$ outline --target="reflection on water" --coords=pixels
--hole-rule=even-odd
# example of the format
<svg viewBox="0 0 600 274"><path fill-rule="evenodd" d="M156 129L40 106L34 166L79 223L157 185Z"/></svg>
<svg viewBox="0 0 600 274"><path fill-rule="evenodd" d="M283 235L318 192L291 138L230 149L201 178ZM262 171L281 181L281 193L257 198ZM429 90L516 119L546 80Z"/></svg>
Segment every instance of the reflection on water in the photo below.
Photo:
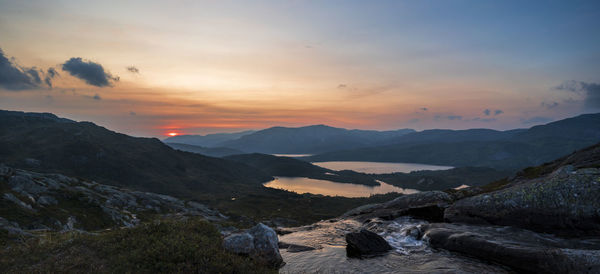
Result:
<svg viewBox="0 0 600 274"><path fill-rule="evenodd" d="M374 174L381 174L399 172L408 173L413 171L426 170L445 170L453 168L449 166L442 166L422 164L412 163L396 163L374 162L350 161L331 161L327 162L313 162L312 164L320 166L329 169L338 171L341 170L352 170L358 172Z"/></svg>
<svg viewBox="0 0 600 274"><path fill-rule="evenodd" d="M332 196L357 197L368 197L375 194L383 194L393 192L408 194L419 192L418 190L410 189L406 189L390 185L383 182L379 181L380 185L375 187L356 184L340 183L324 180L313 179L302 177L275 177L275 180L268 182L263 185L267 187L281 189L298 193L308 193Z"/></svg>
<svg viewBox="0 0 600 274"><path fill-rule="evenodd" d="M293 157L291 158L298 157L308 157L314 155L312 154L272 154L273 156L284 157Z"/></svg>

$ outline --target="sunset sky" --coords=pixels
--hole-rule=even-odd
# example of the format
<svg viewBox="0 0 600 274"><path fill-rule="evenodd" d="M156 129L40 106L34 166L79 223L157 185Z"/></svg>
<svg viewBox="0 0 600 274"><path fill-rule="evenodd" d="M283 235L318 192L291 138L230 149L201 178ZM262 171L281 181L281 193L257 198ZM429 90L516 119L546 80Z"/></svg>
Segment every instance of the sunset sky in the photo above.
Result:
<svg viewBox="0 0 600 274"><path fill-rule="evenodd" d="M71 119L91 121L110 129L138 136L165 137L166 133L197 134L229 132L278 126L297 126L324 124L338 127L368 129L488 128L503 129L524 127L600 110L600 1L259 1L125 1L0 1L0 109L54 113Z"/></svg>

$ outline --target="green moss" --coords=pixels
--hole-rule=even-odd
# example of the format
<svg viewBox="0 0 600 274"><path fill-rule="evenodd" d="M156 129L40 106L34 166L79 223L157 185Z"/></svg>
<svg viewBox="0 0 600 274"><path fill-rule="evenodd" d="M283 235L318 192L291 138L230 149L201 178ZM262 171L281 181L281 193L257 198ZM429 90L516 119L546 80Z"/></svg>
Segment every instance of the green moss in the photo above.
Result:
<svg viewBox="0 0 600 274"><path fill-rule="evenodd" d="M196 219L185 221L165 220L148 224L144 224L132 229L120 229L101 233L97 235L84 235L73 233L62 234L56 233L48 234L40 240L31 239L25 244L0 250L0 269L9 272L55 272L150 273L163 272L172 273L176 272L215 273L275 273L276 271L256 264L251 259L226 252L222 247L222 237L214 226L205 221Z"/></svg>

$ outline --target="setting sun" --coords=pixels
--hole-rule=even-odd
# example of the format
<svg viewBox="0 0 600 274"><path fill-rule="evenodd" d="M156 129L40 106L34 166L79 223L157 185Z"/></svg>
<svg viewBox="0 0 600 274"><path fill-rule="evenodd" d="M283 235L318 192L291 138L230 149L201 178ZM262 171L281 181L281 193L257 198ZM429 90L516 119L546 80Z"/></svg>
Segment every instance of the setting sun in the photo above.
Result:
<svg viewBox="0 0 600 274"><path fill-rule="evenodd" d="M171 132L166 135L172 136L171 137L179 135L177 134L179 133Z"/></svg>

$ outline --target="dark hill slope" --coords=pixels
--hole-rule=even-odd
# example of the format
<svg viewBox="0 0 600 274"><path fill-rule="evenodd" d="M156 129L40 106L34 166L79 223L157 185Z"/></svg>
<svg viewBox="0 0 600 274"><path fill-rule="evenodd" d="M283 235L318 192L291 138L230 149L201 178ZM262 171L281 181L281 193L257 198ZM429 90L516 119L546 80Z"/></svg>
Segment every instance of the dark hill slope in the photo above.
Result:
<svg viewBox="0 0 600 274"><path fill-rule="evenodd" d="M354 148L377 144L414 131L410 129L402 129L394 131L384 131L350 130L322 125L316 125L312 126L302 127L297 128L275 127L263 130L247 135L242 136L238 139L221 143L219 146L228 147L250 152L269 153L287 153L294 154L319 153L337 150Z"/></svg>
<svg viewBox="0 0 600 274"><path fill-rule="evenodd" d="M209 192L216 193L225 191L234 185L260 186L261 182L267 181L271 177L251 167L240 163L174 150L155 138L137 138L114 132L89 122L76 122L47 114L0 111L0 161L17 168L23 168L43 172L59 172L67 175L81 177L108 184L161 193L186 196L193 192Z"/></svg>
<svg viewBox="0 0 600 274"><path fill-rule="evenodd" d="M483 166L501 169L517 170L529 166L534 166L566 155L574 151L600 142L600 114L587 114L543 125L536 126L526 130L497 131L485 130L450 131L446 130L436 130L413 133L394 139L395 144L389 145L338 151L308 157L307 160L314 161L349 160L362 161L407 162L447 165L460 167L469 166Z"/></svg>
<svg viewBox="0 0 600 274"><path fill-rule="evenodd" d="M174 149L184 151L202 154L207 156L216 157L222 157L232 155L240 154L244 154L245 152L239 150L223 147L205 147L180 143L173 143L165 142L165 144Z"/></svg>

